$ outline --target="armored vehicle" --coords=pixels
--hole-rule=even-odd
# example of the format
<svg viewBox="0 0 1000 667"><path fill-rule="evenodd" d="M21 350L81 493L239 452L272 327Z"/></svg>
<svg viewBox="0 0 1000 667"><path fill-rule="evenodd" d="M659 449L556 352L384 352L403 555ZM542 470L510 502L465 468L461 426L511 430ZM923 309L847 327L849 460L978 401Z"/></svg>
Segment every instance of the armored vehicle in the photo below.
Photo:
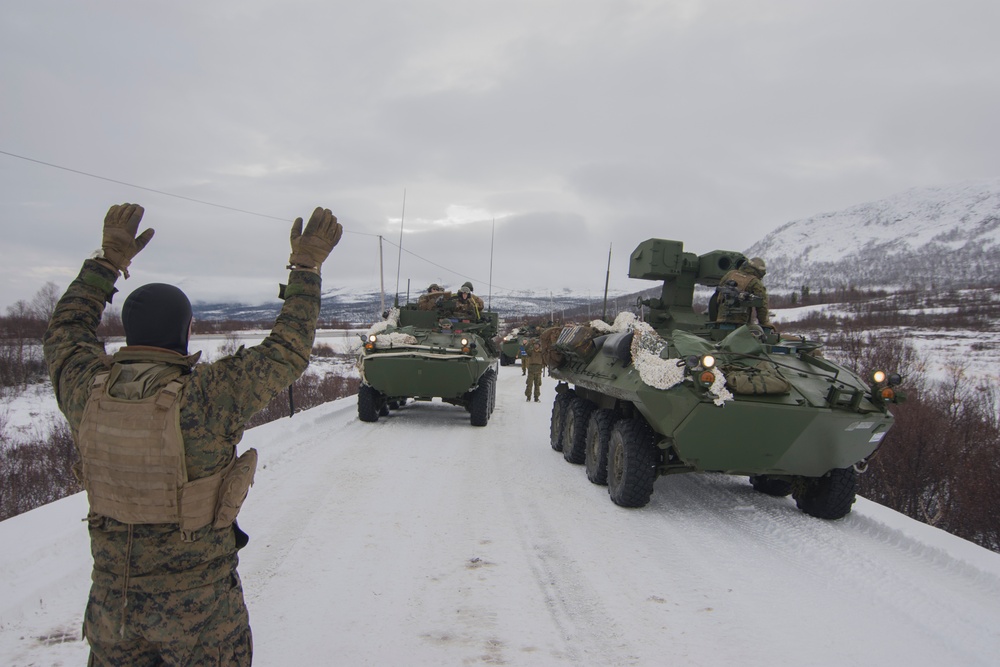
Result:
<svg viewBox="0 0 1000 667"><path fill-rule="evenodd" d="M728 271L748 260L739 252L717 250L700 256L684 251L680 241L650 239L640 244L630 256L629 277L663 281L660 296L642 300L646 322L621 312L612 326L601 321L547 330L541 337L551 376L559 381L550 424L550 445L568 461L585 464L588 478L596 484L607 484L610 497L619 506L640 507L649 502L657 476L693 472L717 472L748 476L754 489L777 497L792 494L800 510L819 518L834 519L846 516L854 502L857 477L894 423L887 404L901 401L900 376L879 370L866 379L821 355L819 344L758 326L714 322L719 299L741 300L746 307L760 305L759 298L718 283ZM696 312L692 305L695 285L717 288L706 313Z"/></svg>
<svg viewBox="0 0 1000 667"><path fill-rule="evenodd" d="M358 416L364 422L375 422L392 409L402 407L410 399L429 401L436 397L447 403L467 408L472 426L486 426L494 408L498 352L492 340L498 329L498 315L487 311L473 321L461 315L443 313L436 310L422 310L414 303L391 310L384 321L378 323L362 336L363 344L357 363L362 381L358 396Z"/></svg>
<svg viewBox="0 0 1000 667"><path fill-rule="evenodd" d="M512 365L516 360L521 359L521 351L525 346L529 340L533 340L539 337L541 333L540 328L536 325L526 325L514 329L502 338L500 345L500 364L503 366Z"/></svg>

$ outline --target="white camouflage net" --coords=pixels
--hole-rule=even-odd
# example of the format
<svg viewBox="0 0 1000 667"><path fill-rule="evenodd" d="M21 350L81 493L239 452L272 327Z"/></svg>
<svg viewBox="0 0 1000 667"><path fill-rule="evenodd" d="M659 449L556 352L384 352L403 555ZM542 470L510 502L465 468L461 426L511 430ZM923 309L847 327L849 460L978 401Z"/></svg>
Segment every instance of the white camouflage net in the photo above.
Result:
<svg viewBox="0 0 1000 667"><path fill-rule="evenodd" d="M399 309L394 306L389 312L385 319L372 325L366 335L379 334L388 328L398 326L399 318Z"/></svg>
<svg viewBox="0 0 1000 667"><path fill-rule="evenodd" d="M622 333L630 330L634 332L631 348L633 366L637 371L643 383L654 388L665 390L681 383L685 378L685 368L677 365L677 359L664 359L659 356L668 343L646 322L638 321L633 313L623 312L617 315L613 324L609 325L601 320L593 320L589 325L600 334ZM726 387L726 380L720 368L714 368L715 380L708 391L715 397L714 403L721 407L724 403L733 399L733 395Z"/></svg>
<svg viewBox="0 0 1000 667"><path fill-rule="evenodd" d="M417 338L410 334L399 332L394 332L387 334L380 334L376 335L375 347L379 349L385 349L399 346L412 345L418 343Z"/></svg>

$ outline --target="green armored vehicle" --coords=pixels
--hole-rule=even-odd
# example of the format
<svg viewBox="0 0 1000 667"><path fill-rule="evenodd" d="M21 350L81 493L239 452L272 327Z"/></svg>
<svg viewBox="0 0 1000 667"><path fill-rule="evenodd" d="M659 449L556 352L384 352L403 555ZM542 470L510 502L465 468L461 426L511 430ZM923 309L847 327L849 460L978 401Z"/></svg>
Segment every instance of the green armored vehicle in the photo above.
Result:
<svg viewBox="0 0 1000 667"><path fill-rule="evenodd" d="M886 404L902 401L899 375L876 371L867 379L820 355L819 344L798 337L780 336L771 328L714 322L719 299L732 299L753 307L753 296L718 284L725 274L748 260L740 252L714 251L700 256L683 251L682 242L649 238L631 254L629 277L663 281L661 295L641 302L648 310L645 323L623 312L611 326L600 321L546 331L542 338L552 377L559 380L550 426L550 445L568 461L585 464L589 481L608 485L610 497L618 506L641 507L649 502L657 476L691 472L717 472L749 476L754 489L777 497L792 494L800 510L818 518L837 519L847 514L855 501L856 480L894 422ZM692 305L695 285L717 287L707 313L696 313Z"/></svg>
<svg viewBox="0 0 1000 667"><path fill-rule="evenodd" d="M444 314L435 310L422 310L414 303L391 310L385 320L376 324L362 337L363 345L357 364L362 381L358 396L358 416L364 422L375 422L392 409L402 407L410 399L429 401L436 397L447 403L467 408L472 426L486 426L494 408L498 353L492 339L497 333L498 317L496 313L486 311L473 321L455 313Z"/></svg>
<svg viewBox="0 0 1000 667"><path fill-rule="evenodd" d="M502 338L500 346L500 364L503 366L511 365L520 358L523 364L523 361L521 354L527 343L539 337L541 332L537 325L526 325L514 329Z"/></svg>

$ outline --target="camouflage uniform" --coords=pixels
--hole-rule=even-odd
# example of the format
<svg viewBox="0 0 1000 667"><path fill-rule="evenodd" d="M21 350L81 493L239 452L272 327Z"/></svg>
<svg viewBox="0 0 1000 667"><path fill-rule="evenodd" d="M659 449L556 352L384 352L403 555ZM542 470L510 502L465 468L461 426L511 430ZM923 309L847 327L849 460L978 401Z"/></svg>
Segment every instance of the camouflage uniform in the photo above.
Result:
<svg viewBox="0 0 1000 667"><path fill-rule="evenodd" d="M169 350L140 346L124 347L109 360L96 331L106 304L114 294L117 271L89 259L57 305L44 338L44 353L59 406L76 437L95 375L114 366L124 380L120 387L113 378L111 394L137 390L148 397L173 378L187 378L179 411L188 479L204 478L224 468L232 460L248 419L303 373L308 363L320 307L321 276L309 271L292 270L284 295L284 305L269 336L262 343L210 364L195 365L200 354L186 356ZM249 665L252 657L252 638L237 567L237 550L246 544L247 537L236 524L215 530L209 525L196 532L194 541L183 541L177 524L124 524L107 517L88 516L93 560L92 585L84 622L84 635L91 644L91 665L178 664ZM151 369L138 376L129 366Z"/></svg>
<svg viewBox="0 0 1000 667"><path fill-rule="evenodd" d="M417 309L423 311L431 311L439 309L439 305L452 297L451 292L446 291L436 284L430 286L426 293L419 295L417 303Z"/></svg>
<svg viewBox="0 0 1000 667"><path fill-rule="evenodd" d="M535 401L538 402L540 399L541 378L544 364L541 349L541 345L540 340L536 339L529 342L527 348L527 356L522 360L527 366L527 377L525 394L526 400L530 400L533 392Z"/></svg>
<svg viewBox="0 0 1000 667"><path fill-rule="evenodd" d="M749 304L743 303L736 304L728 303L723 299L719 299L717 322L743 325L753 323L753 311L756 310L756 318L761 326L770 326L767 291L762 282L763 273L748 263L737 269L733 269L726 273L720 281L720 285L725 285L730 281L734 282L738 290L749 294L762 300L762 305L754 309Z"/></svg>

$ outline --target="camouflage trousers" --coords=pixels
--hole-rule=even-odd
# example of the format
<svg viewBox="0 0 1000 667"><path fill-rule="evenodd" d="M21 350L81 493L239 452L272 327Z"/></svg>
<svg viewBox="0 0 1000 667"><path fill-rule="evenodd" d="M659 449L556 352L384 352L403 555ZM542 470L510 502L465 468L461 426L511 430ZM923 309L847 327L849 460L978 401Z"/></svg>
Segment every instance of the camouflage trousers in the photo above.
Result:
<svg viewBox="0 0 1000 667"><path fill-rule="evenodd" d="M252 637L240 579L235 569L230 576L216 583L188 590L163 593L128 592L127 605L123 610L122 591L96 585L92 586L84 620L84 635L90 644L91 651L88 665L92 667L103 666L188 666L192 667L225 666L250 666L252 661Z"/></svg>
<svg viewBox="0 0 1000 667"><path fill-rule="evenodd" d="M534 392L534 398L538 399L540 395L540 391L542 374L542 366L538 365L529 365L527 372L527 377L525 395L527 398L531 398L532 392Z"/></svg>

